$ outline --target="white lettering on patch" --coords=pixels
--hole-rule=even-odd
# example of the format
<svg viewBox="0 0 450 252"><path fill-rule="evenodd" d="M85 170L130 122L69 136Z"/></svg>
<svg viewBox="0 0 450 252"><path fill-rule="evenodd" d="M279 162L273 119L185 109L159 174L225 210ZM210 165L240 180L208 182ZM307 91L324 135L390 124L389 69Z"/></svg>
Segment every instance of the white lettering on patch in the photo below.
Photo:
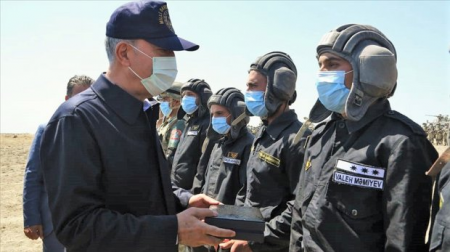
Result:
<svg viewBox="0 0 450 252"><path fill-rule="evenodd" d="M240 165L241 161L241 160L228 157L223 157L223 162L226 163L238 165Z"/></svg>
<svg viewBox="0 0 450 252"><path fill-rule="evenodd" d="M198 135L198 131L188 131L187 134L188 136L192 135L193 136L197 136Z"/></svg>
<svg viewBox="0 0 450 252"><path fill-rule="evenodd" d="M356 174L362 175L370 177L379 178L383 179L385 174L385 169L381 168L373 167L365 165L350 162L342 160L338 160L336 164L336 169L351 173Z"/></svg>
<svg viewBox="0 0 450 252"><path fill-rule="evenodd" d="M383 190L383 180L377 179L367 178L365 177L355 176L335 171L333 175L333 181L338 183L357 186L367 188L371 188L381 190Z"/></svg>

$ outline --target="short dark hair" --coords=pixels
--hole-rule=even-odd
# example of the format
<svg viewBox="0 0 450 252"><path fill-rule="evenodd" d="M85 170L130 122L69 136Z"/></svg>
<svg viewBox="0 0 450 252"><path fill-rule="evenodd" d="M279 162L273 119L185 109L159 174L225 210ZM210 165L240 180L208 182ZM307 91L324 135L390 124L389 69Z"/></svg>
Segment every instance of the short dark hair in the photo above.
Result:
<svg viewBox="0 0 450 252"><path fill-rule="evenodd" d="M66 95L70 97L72 94L74 86L79 85L91 86L94 82L94 79L91 78L85 75L76 75L71 78L70 79L67 85L67 90Z"/></svg>

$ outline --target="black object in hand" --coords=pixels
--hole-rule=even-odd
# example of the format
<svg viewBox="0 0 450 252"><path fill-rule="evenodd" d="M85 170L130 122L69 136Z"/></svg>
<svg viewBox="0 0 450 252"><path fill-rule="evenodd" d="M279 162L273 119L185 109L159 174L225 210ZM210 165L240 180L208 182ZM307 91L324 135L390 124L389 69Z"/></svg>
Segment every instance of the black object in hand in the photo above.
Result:
<svg viewBox="0 0 450 252"><path fill-rule="evenodd" d="M230 229L236 232L236 236L229 239L263 242L264 240L264 234L265 222L258 208L253 207L249 207L230 205L218 205L216 206L211 206L210 209L216 211L219 215L215 217L206 217L205 220L206 223L217 227L226 229Z"/></svg>

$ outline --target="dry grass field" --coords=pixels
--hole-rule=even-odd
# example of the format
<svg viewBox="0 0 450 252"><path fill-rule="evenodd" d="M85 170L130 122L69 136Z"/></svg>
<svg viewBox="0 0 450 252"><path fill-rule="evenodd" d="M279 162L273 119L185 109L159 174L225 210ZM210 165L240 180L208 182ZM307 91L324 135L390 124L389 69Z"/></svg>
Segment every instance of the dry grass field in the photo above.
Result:
<svg viewBox="0 0 450 252"><path fill-rule="evenodd" d="M0 251L5 252L33 252L42 251L40 241L34 241L30 240L24 236L23 231L22 196L24 170L29 148L33 138L33 134L0 134L0 162L1 166L0 173L0 187L1 191L0 198L0 224L1 228L0 237ZM438 146L437 149L441 154L446 148L442 146Z"/></svg>

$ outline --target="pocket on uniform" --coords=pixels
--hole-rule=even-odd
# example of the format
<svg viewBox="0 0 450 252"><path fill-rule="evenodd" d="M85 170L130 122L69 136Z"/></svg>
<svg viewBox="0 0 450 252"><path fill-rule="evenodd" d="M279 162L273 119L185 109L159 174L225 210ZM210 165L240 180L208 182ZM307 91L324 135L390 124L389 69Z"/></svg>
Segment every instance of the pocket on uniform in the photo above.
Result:
<svg viewBox="0 0 450 252"><path fill-rule="evenodd" d="M327 191L327 197L328 201L332 203L336 209L337 209L347 217L356 220L368 218L379 214L381 219L381 214L382 192L380 191L368 188L363 188L344 184L340 184L330 180Z"/></svg>

